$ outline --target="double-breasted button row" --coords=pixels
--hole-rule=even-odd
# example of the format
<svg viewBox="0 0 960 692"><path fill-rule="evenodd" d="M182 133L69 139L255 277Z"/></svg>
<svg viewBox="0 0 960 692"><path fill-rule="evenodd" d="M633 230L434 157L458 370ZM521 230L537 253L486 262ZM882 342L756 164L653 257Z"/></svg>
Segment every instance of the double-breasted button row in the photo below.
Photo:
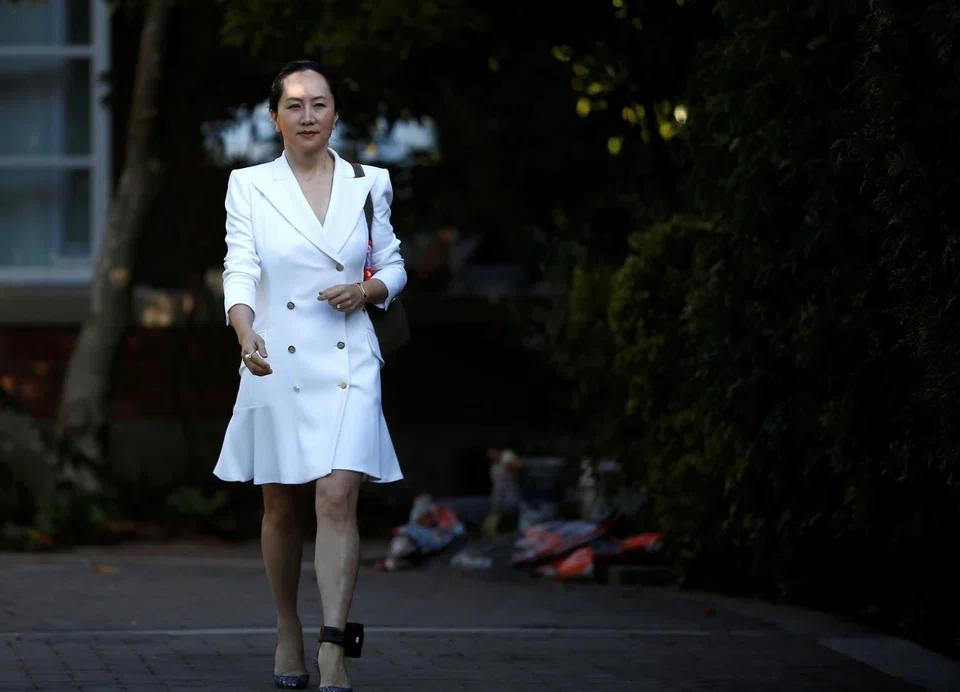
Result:
<svg viewBox="0 0 960 692"><path fill-rule="evenodd" d="M289 346L288 347L288 352L292 354L296 352L296 347L292 345L291 345ZM337 348L341 350L345 348L345 343L343 342L338 342L337 344Z"/></svg>
<svg viewBox="0 0 960 692"><path fill-rule="evenodd" d="M349 386L348 385L346 381L341 381L338 386L341 389L345 389ZM299 393L300 391L300 387L295 385L292 389L295 393Z"/></svg>

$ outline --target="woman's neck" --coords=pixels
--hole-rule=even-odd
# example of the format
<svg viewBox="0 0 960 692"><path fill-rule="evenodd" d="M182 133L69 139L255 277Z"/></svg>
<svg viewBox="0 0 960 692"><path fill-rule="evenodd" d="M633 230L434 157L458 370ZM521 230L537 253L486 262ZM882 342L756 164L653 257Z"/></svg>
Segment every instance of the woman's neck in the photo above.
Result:
<svg viewBox="0 0 960 692"><path fill-rule="evenodd" d="M294 173L299 177L311 178L330 171L334 166L334 157L326 146L319 150L307 153L289 149L285 149L285 156Z"/></svg>

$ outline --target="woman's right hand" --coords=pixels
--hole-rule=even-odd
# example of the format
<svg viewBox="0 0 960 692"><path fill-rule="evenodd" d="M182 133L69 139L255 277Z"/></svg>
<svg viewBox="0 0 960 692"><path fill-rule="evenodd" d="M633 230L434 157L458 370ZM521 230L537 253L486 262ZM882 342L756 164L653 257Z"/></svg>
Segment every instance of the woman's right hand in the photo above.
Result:
<svg viewBox="0 0 960 692"><path fill-rule="evenodd" d="M244 333L239 340L241 347L241 354L244 363L249 371L256 376L264 376L272 373L272 369L269 363L265 360L268 356L263 338L251 329Z"/></svg>

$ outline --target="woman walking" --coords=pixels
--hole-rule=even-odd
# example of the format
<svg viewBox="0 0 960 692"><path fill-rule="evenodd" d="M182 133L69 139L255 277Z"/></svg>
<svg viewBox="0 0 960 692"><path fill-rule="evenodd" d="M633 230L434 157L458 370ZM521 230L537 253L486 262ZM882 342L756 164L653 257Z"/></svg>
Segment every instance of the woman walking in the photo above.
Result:
<svg viewBox="0 0 960 692"><path fill-rule="evenodd" d="M315 566L324 619L317 660L322 691L341 692L352 690L343 659L360 655L363 626L346 622L358 571L359 539L355 512L361 481L392 482L403 478L381 408L380 371L384 360L366 306L369 302L386 310L406 285L405 267L390 220L392 189L387 170L347 163L327 146L338 118L339 92L331 76L318 62L298 61L288 64L274 79L269 98L270 112L283 141L283 154L273 162L232 171L226 195L226 252L223 282L227 323L235 329L241 352L240 385L215 472L224 481L250 481L262 487L264 508L261 537L263 559L277 611L277 641L273 680L279 689L303 689L308 685L297 599L302 553L301 525L304 484L315 482L316 541ZM369 231L363 207L370 194L374 211Z"/></svg>

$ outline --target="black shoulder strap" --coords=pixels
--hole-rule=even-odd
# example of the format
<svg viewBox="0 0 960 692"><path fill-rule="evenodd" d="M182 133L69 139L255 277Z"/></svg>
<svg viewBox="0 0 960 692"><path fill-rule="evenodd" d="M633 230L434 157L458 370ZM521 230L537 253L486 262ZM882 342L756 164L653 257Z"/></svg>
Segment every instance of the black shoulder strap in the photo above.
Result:
<svg viewBox="0 0 960 692"><path fill-rule="evenodd" d="M368 227L368 240L372 243L373 202L371 193L368 193L364 206L364 212ZM365 173L362 166L358 163L353 162L351 165L357 178L365 177Z"/></svg>

